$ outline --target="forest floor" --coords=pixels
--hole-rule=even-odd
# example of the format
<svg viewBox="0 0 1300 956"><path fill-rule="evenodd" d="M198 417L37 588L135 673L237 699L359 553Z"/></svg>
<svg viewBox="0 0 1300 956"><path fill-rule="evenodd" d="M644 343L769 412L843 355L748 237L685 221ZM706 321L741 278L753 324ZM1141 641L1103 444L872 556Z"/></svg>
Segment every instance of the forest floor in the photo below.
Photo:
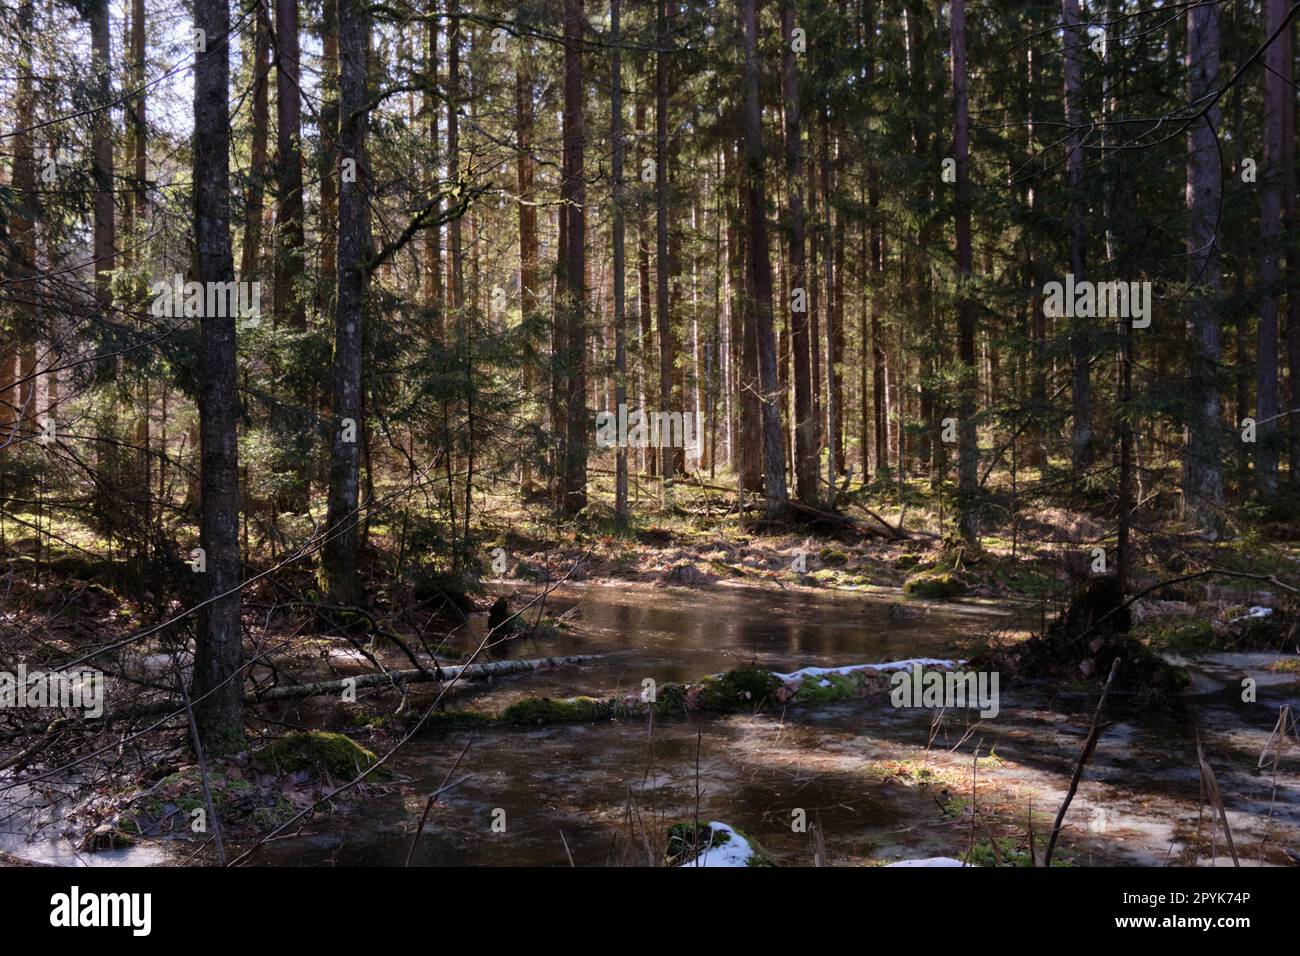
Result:
<svg viewBox="0 0 1300 956"><path fill-rule="evenodd" d="M589 589L610 585L632 605L665 599L706 621L707 595L756 594L774 620L787 606L830 616L849 599L881 611L884 630L942 632L944 656L961 660L1030 639L1056 617L1115 547L1105 515L1051 506L987 529L975 551L944 532L951 522L919 483L899 494L852 494L838 517L806 513L807 523L772 525L755 508L738 517L733 494L680 482L666 504L653 483L634 486L636 518L620 524L609 509L609 479L597 478L588 515L574 525L505 488L476 500L482 574L476 593L457 595L459 578L423 559L398 514L373 522L365 604L322 610L307 561L289 563L245 588L246 651L254 691L413 667L606 652L611 639L592 625L604 600ZM519 702L626 693L597 664L476 681L412 682L250 706L250 752L200 768L186 747L185 720L166 717L177 675L188 678L193 632L190 622L153 630L185 605L124 573L87 528L63 527L37 562L32 538L9 527L3 646L35 667L110 647L93 662L108 677L110 722L9 722L0 741L0 798L7 821L0 849L17 857L59 859L57 847L146 862L213 858L212 829L193 825L215 810L231 855L250 847L353 828L362 807L388 802L402 843L420 818L423 764L389 752L435 749L445 770L464 736L481 734L504 762L528 763L528 747L558 748L556 760L579 759L553 731L521 728L500 716ZM1258 839L1258 860L1286 866L1300 850L1300 809L1295 794L1300 741L1283 708L1300 713L1295 609L1300 550L1278 533L1248 529L1216 543L1152 518L1137 533L1133 577L1133 636L1187 672L1191 705L1147 713L1142 701L1120 699L1096 760L1097 781L1080 801L1088 830L1066 834L1060 859L1072 862L1158 862L1150 847L1163 840L1173 863L1223 857L1217 830L1191 817L1188 793L1205 779L1186 753L1198 731L1220 769L1218 784L1239 841ZM959 855L983 865L1032 862L1050 825L1101 685L1082 674L1050 685L1031 682L1008 689L1002 720L955 723L953 713L913 722L886 736L864 737L863 723L893 726L884 681L866 681L841 698L765 716L751 708L710 715L711 731L741 754L770 739L761 761L706 760L713 793L774 772L830 777L818 818L837 831L830 851L768 827L759 834L767 858L782 863L883 863L900 856ZM648 862L660 840L627 827L612 794L595 815L624 848L599 862ZM504 596L522 622L499 647L483 647L488 604ZM811 661L773 649L774 665L867 663L853 643L836 651L833 634ZM1262 706L1243 718L1233 685L1239 672L1258 680ZM731 665L687 654L679 663L688 683ZM665 751L689 749L690 723L661 726ZM686 793L661 794L661 826L681 820ZM630 773L643 744L619 738L612 764ZM429 826L451 826L457 795L448 793L429 816ZM835 814L861 799L891 808L888 814ZM1123 795L1093 791L1145 773L1148 791L1128 780ZM947 607L1006 612L950 620ZM538 787L588 786L571 778L535 782ZM748 834L772 813L751 809ZM543 863L548 856L532 847L518 858Z"/></svg>

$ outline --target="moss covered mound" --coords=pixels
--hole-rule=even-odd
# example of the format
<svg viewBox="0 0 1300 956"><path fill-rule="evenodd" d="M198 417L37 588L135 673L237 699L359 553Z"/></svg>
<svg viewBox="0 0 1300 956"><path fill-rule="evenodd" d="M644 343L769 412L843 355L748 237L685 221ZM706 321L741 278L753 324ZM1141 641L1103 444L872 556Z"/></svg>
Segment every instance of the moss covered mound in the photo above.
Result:
<svg viewBox="0 0 1300 956"><path fill-rule="evenodd" d="M1132 633L1135 638L1141 641L1152 651L1189 655L1208 652L1214 646L1216 639L1213 623L1207 616L1169 616L1150 618L1134 626Z"/></svg>
<svg viewBox="0 0 1300 956"><path fill-rule="evenodd" d="M933 569L912 575L906 579L903 588L904 594L915 597L946 599L966 594L967 586L954 571Z"/></svg>
<svg viewBox="0 0 1300 956"><path fill-rule="evenodd" d="M260 765L274 772L296 772L303 771L327 774L336 778L351 778L372 767L377 759L374 753L356 743L344 734L319 731L292 733L275 741L257 753L254 757Z"/></svg>
<svg viewBox="0 0 1300 956"><path fill-rule="evenodd" d="M566 699L526 698L511 705L502 712L501 719L506 722L515 724L588 723L611 716L607 703L586 695Z"/></svg>
<svg viewBox="0 0 1300 956"><path fill-rule="evenodd" d="M719 677L706 678L688 691L688 707L693 702L696 709L725 712L746 709L755 709L770 705L776 701L781 682L771 671L752 667L742 667L731 670Z"/></svg>
<svg viewBox="0 0 1300 956"><path fill-rule="evenodd" d="M818 676L804 676L793 698L794 703L807 704L833 702L857 696L862 693L866 680L866 671L857 671L844 674L831 673Z"/></svg>
<svg viewBox="0 0 1300 956"><path fill-rule="evenodd" d="M704 853L732 843L732 834L726 830L712 825L687 821L674 824L669 828L664 864L671 867L688 866ZM749 846L749 854L743 865L750 867L771 867L775 865L752 837L733 827L736 836Z"/></svg>
<svg viewBox="0 0 1300 956"><path fill-rule="evenodd" d="M682 866L694 861L703 850L710 845L720 846L730 841L730 834L721 830L715 830L705 823L697 826L692 822L675 823L669 828L667 846L664 859L665 866Z"/></svg>
<svg viewBox="0 0 1300 956"><path fill-rule="evenodd" d="M820 562L826 565L837 566L842 566L847 564L849 559L848 555L843 551L830 546L823 546L818 553L818 558Z"/></svg>

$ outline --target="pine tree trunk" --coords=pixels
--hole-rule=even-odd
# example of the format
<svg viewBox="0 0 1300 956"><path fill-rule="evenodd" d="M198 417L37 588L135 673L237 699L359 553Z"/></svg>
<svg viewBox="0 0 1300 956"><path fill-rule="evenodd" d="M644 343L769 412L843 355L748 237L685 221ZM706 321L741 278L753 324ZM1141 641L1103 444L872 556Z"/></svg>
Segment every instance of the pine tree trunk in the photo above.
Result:
<svg viewBox="0 0 1300 956"><path fill-rule="evenodd" d="M581 47L583 28L583 0L564 0L565 65L563 130L565 179L562 184L561 199L566 209L567 246L566 279L567 346L566 351L567 381L567 430L564 462L562 511L572 516L586 507L587 436L589 423L587 403L586 342L585 170L584 165L585 130Z"/></svg>
<svg viewBox="0 0 1300 956"><path fill-rule="evenodd" d="M255 15L253 65L252 80L253 84L248 188L245 209L246 214L240 266L240 278L248 282L256 277L261 248L264 207L264 179L267 156L269 103L268 82L270 38L269 26L265 12L260 10Z"/></svg>
<svg viewBox="0 0 1300 956"><path fill-rule="evenodd" d="M655 153L656 247L656 316L659 340L659 412L668 413L673 411L673 384L676 356L669 298L670 261L668 213L668 86L670 65L667 44L668 19L672 14L673 0L657 0L655 82L656 144ZM674 474L675 458L672 447L663 447L661 442L658 456L664 494L669 495Z"/></svg>
<svg viewBox="0 0 1300 956"><path fill-rule="evenodd" d="M1204 116L1197 120L1188 132L1186 191L1189 219L1188 244L1188 280L1190 291L1190 373L1191 409L1186 431L1184 502L1189 517L1196 526L1217 533L1221 526L1220 509L1224 501L1221 462L1221 417L1218 372L1221 357L1219 317L1220 279L1218 221L1222 196L1222 173L1216 133L1220 125L1220 110L1212 104ZM1220 26L1217 5L1193 7L1187 13L1188 101L1197 101L1216 90L1219 82Z"/></svg>
<svg viewBox="0 0 1300 956"><path fill-rule="evenodd" d="M332 603L353 604L362 590L358 575L359 537L358 533L359 475L362 434L362 347L369 275L370 235L368 190L370 182L365 143L368 119L367 88L369 15L362 0L339 0L338 12L340 51L340 133L338 142L341 171L340 181L337 298L335 311L331 456L326 524L329 532L321 557L321 585Z"/></svg>
<svg viewBox="0 0 1300 956"><path fill-rule="evenodd" d="M970 188L969 181L969 126L967 91L965 0L951 0L951 45L954 104L954 141L956 172L955 222L958 310L958 332L961 375L959 409L959 437L960 441L958 494L959 528L963 539L974 545L978 540L978 516L976 508L978 457L977 432L975 419L978 378L975 362L975 304L970 293L972 266Z"/></svg>
<svg viewBox="0 0 1300 956"><path fill-rule="evenodd" d="M627 358L625 322L625 267L623 190L624 121L622 99L620 12L619 0L611 0L611 130L613 194L613 317L615 337L615 414L621 415L627 403ZM626 519L628 512L628 456L626 444L620 441L616 456L615 510L620 519Z"/></svg>
<svg viewBox="0 0 1300 956"><path fill-rule="evenodd" d="M1280 35L1264 51L1264 108L1263 131L1264 147L1260 193L1260 222L1262 253L1258 279L1261 297L1258 331L1255 466L1257 492L1268 499L1277 493L1278 450L1278 317L1280 297L1279 245L1283 211L1282 190L1286 176L1283 168L1285 128L1284 110L1290 109L1285 81L1287 44ZM1265 0L1265 36L1272 37L1283 25L1286 5L1282 0Z"/></svg>
<svg viewBox="0 0 1300 956"><path fill-rule="evenodd" d="M812 505L819 500L817 469L816 423L813 412L809 342L808 292L806 270L806 216L803 197L804 173L800 121L800 99L797 55L791 47L795 21L794 0L781 0L782 54L782 79L785 127L785 161L788 190L789 221L787 242L790 300L784 304L790 315L793 360L795 436L794 467L796 493L800 501Z"/></svg>
<svg viewBox="0 0 1300 956"><path fill-rule="evenodd" d="M12 292L14 336L18 361L18 388L2 398L17 408L5 407L9 421L18 421L25 432L36 431L38 410L36 401L37 313L36 290L31 280L36 274L36 176L32 132L35 102L33 84L33 0L21 0L18 12L19 72L16 84L15 132L11 141L13 152L12 179L13 201L9 234L12 241ZM3 348L0 356L7 356L5 376L12 376L14 352ZM10 435L0 433L0 443L8 442Z"/></svg>
<svg viewBox="0 0 1300 956"><path fill-rule="evenodd" d="M781 425L777 389L776 349L772 309L772 281L763 169L764 153L762 137L758 51L758 0L738 0L744 35L744 99L745 181L748 234L748 268L752 289L748 310L754 318L761 397L763 472L767 514L772 517L783 516L788 506Z"/></svg>
<svg viewBox="0 0 1300 956"><path fill-rule="evenodd" d="M206 316L201 319L199 403L201 456L201 504L200 541L206 557L205 581L208 604L200 610L191 693L199 738L209 756L244 750L240 576L237 425L239 410L236 368L236 316ZM229 145L229 46L224 40L230 30L229 0L195 0L195 25L208 39L206 51L196 53L194 71L194 124L193 175L195 238L198 278L201 283L222 283L234 281L230 231Z"/></svg>
<svg viewBox="0 0 1300 956"><path fill-rule="evenodd" d="M301 136L300 50L298 27L298 0L275 0L277 137L277 207L275 245L275 321L293 330L304 330L306 326L304 302L298 286L304 270L303 239L303 192Z"/></svg>
<svg viewBox="0 0 1300 956"><path fill-rule="evenodd" d="M885 245L883 224L879 220L879 189L873 178L869 191L868 202L871 213L871 265L874 285L871 308L871 346L873 369L872 381L873 395L873 417L876 471L889 469L889 421L886 385L887 374L886 355L881 325L885 279Z"/></svg>
<svg viewBox="0 0 1300 956"><path fill-rule="evenodd" d="M320 28L323 58L321 123L323 127L320 169L320 243L321 251L317 307L323 313L328 311L335 293L334 285L337 273L338 205L339 171L337 154L338 120L338 0L322 0L323 15Z"/></svg>
<svg viewBox="0 0 1300 956"><path fill-rule="evenodd" d="M114 171L112 119L110 110L106 108L95 111L92 121L93 247L96 297L105 307L110 301L109 279L115 265ZM108 104L112 99L111 83L112 69L110 41L110 16L108 0L99 0L91 7L90 16L93 67L95 75L95 96L99 103Z"/></svg>
<svg viewBox="0 0 1300 956"><path fill-rule="evenodd" d="M1083 133L1086 120L1083 103L1082 57L1086 49L1086 37L1080 25L1078 0L1062 0L1062 14L1064 25L1064 76L1067 147L1066 175L1069 198L1069 240L1071 271L1077 284L1085 280L1086 236L1085 222ZM1069 321L1072 370L1072 473L1077 483L1092 464L1095 452L1095 443L1092 426L1090 363L1091 351L1091 332L1084 319L1074 318Z"/></svg>
<svg viewBox="0 0 1300 956"><path fill-rule="evenodd" d="M521 315L530 344L533 340L534 326L538 319L539 287L539 250L536 203L534 187L534 161L532 155L533 117L531 60L525 52L516 71L516 103L517 147L516 174L519 197L518 209L519 223ZM531 347L524 360L523 383L525 400L532 401L534 384ZM531 490L533 477L533 455L527 451L523 458L521 479L525 491Z"/></svg>

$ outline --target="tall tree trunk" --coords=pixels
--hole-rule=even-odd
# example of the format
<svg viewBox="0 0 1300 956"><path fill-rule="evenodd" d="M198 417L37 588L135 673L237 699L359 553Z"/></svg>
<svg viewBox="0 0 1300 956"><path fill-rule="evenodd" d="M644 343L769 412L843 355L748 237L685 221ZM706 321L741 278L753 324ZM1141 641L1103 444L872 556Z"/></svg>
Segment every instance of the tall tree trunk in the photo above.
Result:
<svg viewBox="0 0 1300 956"><path fill-rule="evenodd" d="M199 739L209 756L244 750L240 577L237 424L239 409L236 375L236 316L204 316L201 321L199 403L201 455L201 507L200 540L206 559L206 606L200 609L191 694ZM195 0L195 25L208 39L206 51L196 53L194 75L193 197L198 280L204 284L233 282L233 260L230 237L228 44L224 40L230 30L229 0Z"/></svg>
<svg viewBox="0 0 1300 956"><path fill-rule="evenodd" d="M126 41L129 51L126 58L130 64L128 74L131 93L124 110L127 124L127 155L133 167L133 185L123 195L123 211L124 255L130 262L135 256L134 246L137 217L143 219L146 196L146 178L147 172L146 149L147 141L145 71L145 9L143 0L130 0L130 31Z"/></svg>
<svg viewBox="0 0 1300 956"><path fill-rule="evenodd" d="M1255 457L1256 487L1261 497L1271 497L1277 493L1278 449L1278 316L1280 295L1279 245L1282 222L1282 190L1286 177L1283 167L1285 128L1284 111L1290 108L1285 80L1287 45L1280 35L1264 51L1264 114L1263 127L1264 149L1260 206L1262 257L1259 269L1261 300L1257 350L1257 393L1256 408L1257 432ZM1284 0L1265 0L1265 35L1270 37L1283 26L1286 5Z"/></svg>
<svg viewBox="0 0 1300 956"><path fill-rule="evenodd" d="M833 233L833 260L834 280L832 293L834 322L831 340L831 362L834 373L835 391L835 425L832 438L834 468L836 475L846 474L845 435L848 419L848 410L845 400L845 376L843 367L846 336L845 327L844 263L845 257L846 218L843 213L837 211ZM839 162L837 141L832 169L837 171Z"/></svg>
<svg viewBox="0 0 1300 956"><path fill-rule="evenodd" d="M764 150L762 138L758 52L758 0L738 0L744 35L744 97L745 181L748 221L748 269L751 278L752 292L747 311L754 315L762 418L762 443L766 505L769 516L783 515L788 507L781 424L777 390L776 348L772 308L772 279L764 182Z"/></svg>
<svg viewBox="0 0 1300 956"><path fill-rule="evenodd" d="M649 223L642 206L638 219L638 297L640 368L639 406L642 411L647 412L653 390L654 372L654 358L650 280ZM645 144L646 112L645 96L640 95L636 97L635 115L636 140L639 145L638 156L640 169L644 169L644 161L649 158ZM658 457L655 449L647 447L642 450L642 466L649 475L657 474Z"/></svg>
<svg viewBox="0 0 1300 956"><path fill-rule="evenodd" d="M1119 468L1115 565L1113 570L1121 593L1128 590L1133 566L1131 539L1132 521L1136 508L1135 483L1136 445L1132 414L1132 371L1134 363L1135 347L1131 318L1120 316L1116 318L1117 356L1117 426L1119 434ZM1106 23L1102 105L1104 125L1102 141L1104 157L1113 155L1119 138L1113 118L1118 114L1118 98L1116 91L1120 58L1112 53L1116 48L1120 21L1118 0L1107 0L1105 10ZM1117 224L1120 201L1117 195L1123 180L1114 176L1103 197L1103 216L1106 224L1104 233L1107 268L1112 270L1120 255Z"/></svg>
<svg viewBox="0 0 1300 956"><path fill-rule="evenodd" d="M301 137L300 51L298 23L298 0L275 0L277 137L277 195L275 253L275 320L294 330L302 330L306 327L304 302L298 286L304 269L303 244L303 191Z"/></svg>
<svg viewBox="0 0 1300 956"><path fill-rule="evenodd" d="M656 145L655 151L656 247L656 316L659 340L659 411L665 413L673 411L673 382L676 357L669 298L670 264L668 209L668 83L669 79L668 20L672 14L673 0L657 0L655 82ZM665 496L669 494L674 473L675 458L672 447L661 447L659 452L660 472Z"/></svg>
<svg viewBox="0 0 1300 956"><path fill-rule="evenodd" d="M625 266L623 192L624 123L622 99L620 12L619 0L611 0L611 126L613 211L613 317L615 337L615 414L621 416L627 403L627 358L625 322ZM628 511L628 465L626 444L620 440L616 453L615 512L620 519L626 519Z"/></svg>
<svg viewBox="0 0 1300 956"><path fill-rule="evenodd" d="M16 82L15 127L13 138L12 188L14 193L10 230L12 257L14 342L18 359L18 390L2 398L16 407L5 407L7 421L27 422L27 431L34 430L38 410L36 400L37 304L32 278L36 273L36 178L32 131L34 123L33 55L34 17L33 0L21 0L18 12L19 74ZM7 363L4 372L6 378L13 375L14 350L0 346L0 354ZM0 434L0 444L7 444L10 434Z"/></svg>
<svg viewBox="0 0 1300 956"><path fill-rule="evenodd" d="M517 144L516 175L519 198L518 209L519 227L521 316L530 344L534 341L534 326L538 319L539 289L539 263L540 259L534 179L535 173L532 146L534 115L532 96L532 66L531 59L525 51L516 70L516 110ZM525 400L531 402L533 398L533 362L530 348L524 360L524 386ZM525 452L521 477L525 490L530 490L533 473L533 454Z"/></svg>
<svg viewBox="0 0 1300 956"><path fill-rule="evenodd" d="M1028 321L1029 329L1031 370L1029 388L1029 416L1031 423L1027 429L1028 465L1043 470L1048 460L1044 419L1047 414L1047 378L1048 364L1046 352L1047 321L1042 306L1042 280L1035 251L1035 244L1027 229L1024 244L1024 268L1025 280L1032 289ZM1027 98L1030 104L1026 133L1026 156L1032 155L1035 149L1035 118L1033 108L1037 74L1033 49L1031 44L1026 51L1026 82ZM1040 200L1040 192L1034 181L1029 180L1027 198L1031 219L1036 219Z"/></svg>
<svg viewBox="0 0 1300 956"><path fill-rule="evenodd" d="M334 287L337 271L338 207L339 169L337 155L338 119L338 0L322 0L323 13L320 27L323 61L321 123L322 146L320 168L320 226L321 252L317 307L323 313L328 310L335 293Z"/></svg>
<svg viewBox="0 0 1300 956"><path fill-rule="evenodd" d="M820 164L821 168L823 225L821 230L824 241L823 267L825 271L825 325L826 405L825 433L827 452L827 500L833 506L835 499L837 460L836 436L839 430L840 406L842 399L842 389L835 364L835 344L841 319L838 310L839 304L836 300L837 266L834 248L835 231L832 222L832 193L830 169L830 134L828 110L823 106L821 118Z"/></svg>
<svg viewBox="0 0 1300 956"><path fill-rule="evenodd" d="M970 293L972 266L970 190L969 181L969 125L967 92L965 0L951 0L951 45L954 104L954 143L956 167L955 228L958 283L958 334L961 369L959 412L959 436L960 440L958 493L959 527L962 538L973 545L978 542L978 515L976 510L978 453L976 421L976 395L978 380L975 362L975 304Z"/></svg>
<svg viewBox="0 0 1300 956"><path fill-rule="evenodd" d="M264 209L264 173L267 156L269 104L268 83L270 39L269 25L265 11L260 9L255 15L253 70L252 119L248 188L246 203L246 215L239 276L245 281L252 280L256 275L261 246Z"/></svg>
<svg viewBox="0 0 1300 956"><path fill-rule="evenodd" d="M566 393L567 423L564 462L562 511L574 515L586 506L587 434L589 425L586 389L586 337L585 174L584 161L585 131L581 45L583 41L583 0L564 0L565 69L564 82L563 149L564 180L561 185L561 200L565 209L567 260L565 264L567 331L566 366L568 387Z"/></svg>
<svg viewBox="0 0 1300 956"><path fill-rule="evenodd" d="M115 231L113 133L111 111L107 106L112 100L111 83L112 69L110 39L110 16L108 0L97 0L91 8L90 17L92 52L96 101L104 106L92 115L93 248L96 297L102 306L107 306L111 298L109 287L110 277L115 267Z"/></svg>
<svg viewBox="0 0 1300 956"><path fill-rule="evenodd" d="M441 162L439 136L439 115L442 108L438 93L437 19L431 17L426 23L427 33L425 91L423 108L427 117L429 152L433 167L431 189L437 191L440 187ZM433 310L435 332L441 334L444 297L442 254L442 228L440 224L427 229L423 267L423 293L426 307ZM526 203L521 203L521 231L524 227L524 216L529 215L533 224L535 261L535 249L536 213L534 208ZM529 135L521 125L519 132L520 142L524 143ZM436 13L438 0L430 0L429 13ZM432 212L435 219L439 216L440 207L436 204ZM524 163L525 158L522 145L519 163ZM531 111L527 118L531 125ZM527 106L531 110L531 100ZM526 168L531 172L531 164ZM534 279L530 289L536 284ZM531 177L529 183L531 194Z"/></svg>
<svg viewBox="0 0 1300 956"><path fill-rule="evenodd" d="M370 18L364 0L338 0L340 55L340 116L339 155L342 165L340 178L337 300L335 312L332 418L333 428L326 525L329 533L322 553L321 576L323 588L334 603L353 603L359 594L358 563L359 542L358 525L360 441L362 434L362 351L371 244L368 195L370 180L366 154L368 42Z"/></svg>
<svg viewBox="0 0 1300 956"><path fill-rule="evenodd" d="M1222 174L1217 138L1220 121L1220 109L1212 103L1204 116L1197 120L1189 131L1186 179L1186 196L1189 218L1188 245L1188 280L1191 293L1189 326L1191 335L1190 377L1191 411L1186 430L1186 455L1184 481L1184 505L1193 524L1216 533L1222 527L1219 512L1223 502L1219 376L1220 356L1219 297L1221 289L1218 226L1222 194ZM1189 101L1199 101L1217 89L1220 60L1220 17L1216 4L1188 9L1186 58Z"/></svg>
<svg viewBox="0 0 1300 956"><path fill-rule="evenodd" d="M447 43L448 70L447 105L448 120L447 125L448 179L454 183L460 179L460 134L459 111L461 103L460 52L460 20L457 0L448 0ZM461 218L457 217L449 223L449 250L451 259L448 277L450 308L458 317L464 305L464 293L462 231Z"/></svg>
<svg viewBox="0 0 1300 956"><path fill-rule="evenodd" d="M761 408L758 366L758 350L755 317L750 303L753 297L752 276L748 266L750 237L743 231L742 218L746 200L746 191L743 177L737 168L735 177L728 176L737 188L733 217L735 242L729 253L735 252L731 265L733 280L733 314L739 317L741 327L738 342L738 388L740 397L739 436L739 482L744 490L754 492L763 490L763 471L761 437ZM734 165L739 156L728 152L728 160Z"/></svg>
<svg viewBox="0 0 1300 956"><path fill-rule="evenodd" d="M870 254L873 283L871 309L871 335L873 406L873 422L876 472L889 469L889 425L886 388L886 355L881 325L881 318L884 310L885 256L884 230L879 218L879 191L874 172L868 195L870 214L871 243Z"/></svg>
<svg viewBox="0 0 1300 956"><path fill-rule="evenodd" d="M1287 309L1286 343L1289 384L1287 410L1284 417L1289 435L1288 454L1290 468L1289 481L1300 488L1300 250L1294 240L1287 244L1285 259L1286 267ZM1282 164L1284 172L1283 206L1284 228L1291 235L1300 225L1297 215L1296 131L1296 99L1292 94L1287 97L1283 113L1284 125ZM1282 61L1284 69L1283 89L1294 89L1293 25L1289 23L1282 35L1285 45Z"/></svg>
<svg viewBox="0 0 1300 956"><path fill-rule="evenodd" d="M1085 280L1086 236L1084 186L1084 160L1082 142L1085 122L1082 63L1087 41L1080 25L1078 0L1061 0L1064 26L1064 80L1067 133L1067 187L1069 194L1069 240L1071 269L1076 284ZM1091 350L1091 332L1084 320L1076 317L1070 320L1070 340L1072 371L1072 473L1077 483L1091 465L1095 454L1095 443L1092 425L1090 364Z"/></svg>
<svg viewBox="0 0 1300 956"><path fill-rule="evenodd" d="M788 189L789 218L787 244L790 295L793 300L785 304L790 316L793 362L795 425L794 469L796 493L801 502L812 504L819 500L816 425L813 409L810 358L808 298L805 249L806 241L806 218L803 195L804 187L803 153L800 124L800 99L797 55L792 48L795 23L794 0L781 0L782 56L782 79L785 126L785 160Z"/></svg>

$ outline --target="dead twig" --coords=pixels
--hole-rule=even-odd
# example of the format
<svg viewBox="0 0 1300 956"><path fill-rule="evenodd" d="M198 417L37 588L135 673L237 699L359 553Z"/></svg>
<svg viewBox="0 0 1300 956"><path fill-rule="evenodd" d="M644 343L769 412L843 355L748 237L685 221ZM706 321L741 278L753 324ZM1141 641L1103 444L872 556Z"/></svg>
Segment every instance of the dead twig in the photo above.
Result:
<svg viewBox="0 0 1300 956"><path fill-rule="evenodd" d="M1095 749L1102 728L1100 720L1106 700L1119 667L1118 656L1113 662L1105 685L1097 706L1088 735L1075 767L1067 794L1057 814L1052 832L1044 855L1043 866L1050 867L1051 859L1068 809L1076 793L1084 767Z"/></svg>

